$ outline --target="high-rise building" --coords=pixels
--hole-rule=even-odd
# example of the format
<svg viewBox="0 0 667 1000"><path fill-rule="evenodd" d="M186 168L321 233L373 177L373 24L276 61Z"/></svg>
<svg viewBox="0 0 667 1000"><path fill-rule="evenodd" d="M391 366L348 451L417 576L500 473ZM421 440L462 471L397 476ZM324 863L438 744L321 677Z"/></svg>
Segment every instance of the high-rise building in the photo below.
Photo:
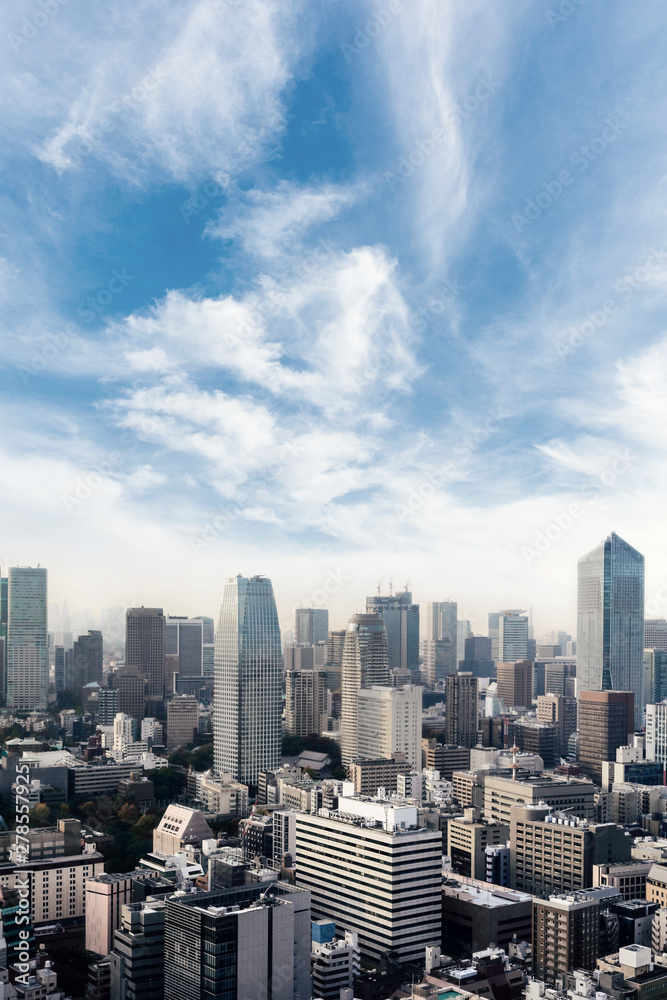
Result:
<svg viewBox="0 0 667 1000"><path fill-rule="evenodd" d="M667 765L667 700L654 704L649 704L646 708L646 758L651 761L656 761Z"/></svg>
<svg viewBox="0 0 667 1000"><path fill-rule="evenodd" d="M502 699L506 708L519 707L530 708L532 701L532 684L533 662L525 659L515 662L497 662L497 696Z"/></svg>
<svg viewBox="0 0 667 1000"><path fill-rule="evenodd" d="M479 707L478 679L471 673L457 673L446 678L446 720L445 737L447 744L465 747L474 747L477 743Z"/></svg>
<svg viewBox="0 0 667 1000"><path fill-rule="evenodd" d="M448 658L445 675L456 672L458 651L458 622L457 618L458 606L456 601L447 600L439 602L430 602L425 605L424 637L428 646L429 640L447 640Z"/></svg>
<svg viewBox="0 0 667 1000"><path fill-rule="evenodd" d="M326 718L326 673L322 669L306 669L286 670L285 728L287 733L301 737L321 734L322 730L323 717Z"/></svg>
<svg viewBox="0 0 667 1000"><path fill-rule="evenodd" d="M312 922L312 940L311 963L313 982L313 996L325 1000L339 1000L342 990L353 992L354 978L360 974L360 952L357 935L347 931L342 938L335 938L335 923L327 920L321 920Z"/></svg>
<svg viewBox="0 0 667 1000"><path fill-rule="evenodd" d="M360 689L357 694L357 760L387 759L402 754L414 770L421 770L421 725L422 691L420 685L407 685L401 688L374 686Z"/></svg>
<svg viewBox="0 0 667 1000"><path fill-rule="evenodd" d="M97 720L99 725L107 726L112 725L116 714L119 712L119 692L117 688L101 688L99 692L98 701L98 709Z"/></svg>
<svg viewBox="0 0 667 1000"><path fill-rule="evenodd" d="M667 698L667 649L646 648L644 652L644 698L646 704L655 704Z"/></svg>
<svg viewBox="0 0 667 1000"><path fill-rule="evenodd" d="M223 997L227 1000L267 997L277 1000L308 999L311 995L310 958L311 931L310 896L308 892L281 881L244 886L237 886L201 893L185 893L168 897L165 901L164 1000L198 1000L205 997Z"/></svg>
<svg viewBox="0 0 667 1000"><path fill-rule="evenodd" d="M307 608L296 608L295 614L296 643L303 643L312 644L328 640L329 614L327 609Z"/></svg>
<svg viewBox="0 0 667 1000"><path fill-rule="evenodd" d="M602 781L602 761L616 761L616 751L619 747L628 745L630 737L634 731L634 694L630 691L597 691L580 691L578 706L579 762L582 772L600 785Z"/></svg>
<svg viewBox="0 0 667 1000"><path fill-rule="evenodd" d="M385 621L390 670L419 671L419 605L412 603L412 594L407 589L394 595L366 597L366 614L379 614Z"/></svg>
<svg viewBox="0 0 667 1000"><path fill-rule="evenodd" d="M576 969L594 969L598 957L600 922L600 900L583 893L573 893L569 895L556 895L544 900L533 900L533 932L532 973L534 977L552 984L566 973Z"/></svg>
<svg viewBox="0 0 667 1000"><path fill-rule="evenodd" d="M110 994L112 998L123 998L127 1000L161 1000L164 996L165 922L165 903L163 899L152 897L145 901L122 905L120 922L114 930L113 947L109 954L110 966Z"/></svg>
<svg viewBox="0 0 667 1000"><path fill-rule="evenodd" d="M630 691L634 693L634 729L641 729L643 710L644 587L644 557L613 532L608 538L580 560L578 566L577 692L578 696L585 691Z"/></svg>
<svg viewBox="0 0 667 1000"><path fill-rule="evenodd" d="M49 661L47 627L47 570L43 568L10 567L8 591L7 655L6 690L7 704L10 709L29 711L48 708Z"/></svg>
<svg viewBox="0 0 667 1000"><path fill-rule="evenodd" d="M114 932L120 925L123 905L131 902L133 881L130 873L120 874L121 873L110 874L103 873L89 877L85 883L85 900L86 904L85 925L85 938L86 950L101 956L108 955L113 945Z"/></svg>
<svg viewBox="0 0 667 1000"><path fill-rule="evenodd" d="M279 768L281 753L282 681L283 662L280 627L271 580L262 576L246 578L239 575L226 583L216 632L214 726L214 766L217 773L230 773L232 777L246 784L257 784L259 772Z"/></svg>
<svg viewBox="0 0 667 1000"><path fill-rule="evenodd" d="M117 711L125 714L140 722L145 716L147 685L146 679L142 672L136 667L122 667L113 677L118 693Z"/></svg>
<svg viewBox="0 0 667 1000"><path fill-rule="evenodd" d="M126 613L126 666L137 668L147 679L147 699L161 701L165 694L165 686L166 650L165 646L166 630L166 620L161 608L141 608L129 608Z"/></svg>
<svg viewBox="0 0 667 1000"><path fill-rule="evenodd" d="M498 618L498 662L506 662L524 660L529 660L529 618L518 610L499 611Z"/></svg>
<svg viewBox="0 0 667 1000"><path fill-rule="evenodd" d="M80 635L73 645L72 653L74 676L74 684L73 689L80 699L83 687L94 682L101 686L103 678L103 639L102 632L98 630L89 630L87 635Z"/></svg>
<svg viewBox="0 0 667 1000"><path fill-rule="evenodd" d="M401 962L421 959L427 946L439 943L441 934L442 833L417 826L417 808L413 806L341 797L338 804L339 812L328 815L298 814L296 822L296 845L300 886L311 891L313 918L334 920L340 929L358 934L362 957L378 960L385 951L395 951Z"/></svg>
<svg viewBox="0 0 667 1000"><path fill-rule="evenodd" d="M476 677L491 678L496 678L496 664L492 657L492 641L491 637L470 635L464 642L464 657L459 665L459 669L466 672L472 672Z"/></svg>
<svg viewBox="0 0 667 1000"><path fill-rule="evenodd" d="M448 637L436 639L428 638L424 641L423 672L425 683L432 688L445 680L447 676L453 672L453 660L450 645L450 641Z"/></svg>
<svg viewBox="0 0 667 1000"><path fill-rule="evenodd" d="M460 670L460 662L465 659L465 645L466 641L471 634L470 621L463 619L458 619L457 624L456 668Z"/></svg>
<svg viewBox="0 0 667 1000"><path fill-rule="evenodd" d="M54 680L56 693L60 693L66 690L65 652L64 646L56 645L54 649Z"/></svg>
<svg viewBox="0 0 667 1000"><path fill-rule="evenodd" d="M167 616L165 627L165 649L166 655L178 657L178 671L179 677L199 677L203 676L204 624L201 618L190 619L186 617L172 616Z"/></svg>
<svg viewBox="0 0 667 1000"><path fill-rule="evenodd" d="M6 689L6 669L7 647L8 607L8 577L4 577L0 576L0 701L4 702Z"/></svg>
<svg viewBox="0 0 667 1000"><path fill-rule="evenodd" d="M646 619L644 623L644 648L667 651L667 619Z"/></svg>
<svg viewBox="0 0 667 1000"><path fill-rule="evenodd" d="M198 700L194 697L186 695L182 696L175 696L167 705L167 750L185 746L193 742L195 734L198 730L199 712Z"/></svg>
<svg viewBox="0 0 667 1000"><path fill-rule="evenodd" d="M537 722L554 724L557 728L558 734L558 753L563 757L567 756L569 736L577 730L577 704L575 698L551 693L537 696Z"/></svg>
<svg viewBox="0 0 667 1000"><path fill-rule="evenodd" d="M343 654L341 684L341 742L342 762L347 768L358 757L357 744L358 733L357 722L357 699L359 690L376 685L388 685L390 681L389 660L386 629L383 617L376 614L359 614L352 617L347 626Z"/></svg>

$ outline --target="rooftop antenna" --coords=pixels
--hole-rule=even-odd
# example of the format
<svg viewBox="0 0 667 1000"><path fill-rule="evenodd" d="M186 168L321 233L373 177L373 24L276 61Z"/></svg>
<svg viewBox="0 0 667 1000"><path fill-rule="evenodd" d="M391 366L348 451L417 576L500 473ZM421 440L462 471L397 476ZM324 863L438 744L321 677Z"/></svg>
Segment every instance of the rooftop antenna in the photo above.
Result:
<svg viewBox="0 0 667 1000"><path fill-rule="evenodd" d="M389 580L389 597L393 596L393 579L394 579L393 575L391 576Z"/></svg>
<svg viewBox="0 0 667 1000"><path fill-rule="evenodd" d="M511 748L513 756L512 759L512 763L510 766L512 770L512 781L516 783L516 771L519 766L516 755L519 749L515 741L513 746Z"/></svg>
<svg viewBox="0 0 667 1000"><path fill-rule="evenodd" d="M382 579L381 578L378 582L377 586L377 590L378 598L381 594Z"/></svg>
<svg viewBox="0 0 667 1000"><path fill-rule="evenodd" d="M405 583L405 587L404 588L405 592L408 592L410 583L411 582L409 578Z"/></svg>

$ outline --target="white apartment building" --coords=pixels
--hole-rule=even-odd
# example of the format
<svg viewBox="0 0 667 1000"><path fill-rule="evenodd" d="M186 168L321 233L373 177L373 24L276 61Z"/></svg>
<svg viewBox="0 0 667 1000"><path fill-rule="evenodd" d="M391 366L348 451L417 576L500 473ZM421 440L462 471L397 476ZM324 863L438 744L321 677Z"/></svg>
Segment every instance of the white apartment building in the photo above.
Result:
<svg viewBox="0 0 667 1000"><path fill-rule="evenodd" d="M30 880L30 900L32 922L36 925L85 916L85 887L87 878L104 873L104 857L95 851L78 855L31 861L29 869L12 865L0 866L0 885L8 887L20 887L26 880Z"/></svg>
<svg viewBox="0 0 667 1000"><path fill-rule="evenodd" d="M656 704L647 704L646 709L646 759L652 761L667 762L667 700Z"/></svg>

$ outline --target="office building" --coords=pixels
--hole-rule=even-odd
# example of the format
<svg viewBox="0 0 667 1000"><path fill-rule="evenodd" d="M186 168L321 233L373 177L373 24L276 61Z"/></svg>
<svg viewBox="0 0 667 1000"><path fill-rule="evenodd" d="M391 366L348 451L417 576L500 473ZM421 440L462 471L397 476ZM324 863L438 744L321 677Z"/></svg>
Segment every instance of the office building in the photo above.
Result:
<svg viewBox="0 0 667 1000"><path fill-rule="evenodd" d="M644 649L653 649L663 651L667 651L667 620L663 619L646 619L644 623Z"/></svg>
<svg viewBox="0 0 667 1000"><path fill-rule="evenodd" d="M556 695L552 693L537 696L537 721L554 725L557 731L557 750L561 757L567 757L569 736L577 730L577 704L575 698L569 698L563 695Z"/></svg>
<svg viewBox="0 0 667 1000"><path fill-rule="evenodd" d="M313 986L313 996L325 1000L339 1000L342 990L349 990L352 994L355 977L360 974L360 952L357 935L347 930L342 938L335 938L335 923L327 920L312 921L311 967Z"/></svg>
<svg viewBox="0 0 667 1000"><path fill-rule="evenodd" d="M56 693L61 694L66 688L65 655L65 647L57 644L54 648L54 681Z"/></svg>
<svg viewBox="0 0 667 1000"><path fill-rule="evenodd" d="M305 608L296 608L295 613L296 644L314 644L327 641L329 625L329 613L327 609Z"/></svg>
<svg viewBox="0 0 667 1000"><path fill-rule="evenodd" d="M505 610L488 614L488 629L491 642L491 657L496 663L528 659L529 647L529 624L528 619L521 610Z"/></svg>
<svg viewBox="0 0 667 1000"><path fill-rule="evenodd" d="M583 894L573 893L569 895L554 895L544 900L533 900L533 931L532 972L534 977L552 984L563 975L576 969L594 969L598 955L600 924L600 901Z"/></svg>
<svg viewBox="0 0 667 1000"><path fill-rule="evenodd" d="M407 760L396 758L365 759L353 762L349 770L349 779L354 783L355 795L374 796L378 795L378 789L383 788L387 794L398 792L398 775L410 775L413 771L413 767Z"/></svg>
<svg viewBox="0 0 667 1000"><path fill-rule="evenodd" d="M532 897L527 894L492 885L487 882L447 874L442 886L442 948L444 953L457 960L487 949L490 942L507 951L514 936L520 941L532 941Z"/></svg>
<svg viewBox="0 0 667 1000"><path fill-rule="evenodd" d="M8 588L6 699L8 708L23 711L45 710L48 704L49 660L47 626L47 570L42 568L9 567Z"/></svg>
<svg viewBox="0 0 667 1000"><path fill-rule="evenodd" d="M514 662L506 662L502 661L497 663L497 693L507 709L515 707L522 708L530 708L532 704L532 685L533 665L532 661L524 659Z"/></svg>
<svg viewBox="0 0 667 1000"><path fill-rule="evenodd" d="M655 704L647 704L646 709L646 758L651 761L667 764L667 699Z"/></svg>
<svg viewBox="0 0 667 1000"><path fill-rule="evenodd" d="M375 686L360 689L357 694L357 760L395 757L400 754L408 761L413 769L421 769L421 728L422 688L417 685L407 685L402 688Z"/></svg>
<svg viewBox="0 0 667 1000"><path fill-rule="evenodd" d="M192 744L198 730L199 714L199 707L198 700L191 696L175 696L167 705L167 749L172 750L178 747L184 747L188 744Z"/></svg>
<svg viewBox="0 0 667 1000"><path fill-rule="evenodd" d="M99 853L93 852L31 861L29 873L23 865L11 863L0 865L0 886L14 888L27 877L30 881L31 918L34 925L65 921L81 922L86 912L85 885L90 876L102 874L104 870L104 857Z"/></svg>
<svg viewBox="0 0 667 1000"><path fill-rule="evenodd" d="M168 855L173 855L189 846L200 847L203 841L213 837L212 832L200 810L172 803L168 807L158 825L153 832L153 851Z"/></svg>
<svg viewBox="0 0 667 1000"><path fill-rule="evenodd" d="M89 630L87 635L80 635L74 643L72 651L73 665L73 683L71 689L76 692L78 698L81 698L83 689L87 684L96 683L101 687L103 679L103 639L102 632L98 630Z"/></svg>
<svg viewBox="0 0 667 1000"><path fill-rule="evenodd" d="M464 645L464 658L459 664L459 670L472 673L477 677L490 678L496 678L496 665L491 655L492 647L492 641L490 637L469 635L466 639Z"/></svg>
<svg viewBox="0 0 667 1000"><path fill-rule="evenodd" d="M629 744L631 735L634 731L634 694L630 691L595 690L593 691L580 691L578 705L579 765L583 773L600 785L602 781L602 761L615 761L618 748Z"/></svg>
<svg viewBox="0 0 667 1000"><path fill-rule="evenodd" d="M559 763L558 748L558 730L555 724L536 721L510 721L508 725L509 740L512 746L517 746L522 753L538 757L542 760L544 768L550 769Z"/></svg>
<svg viewBox="0 0 667 1000"><path fill-rule="evenodd" d="M359 757L357 744L358 730L357 699L359 690L376 685L388 685L390 681L389 660L385 622L380 615L373 614L353 615L347 626L343 654L341 678L341 741L342 763L347 767Z"/></svg>
<svg viewBox="0 0 667 1000"><path fill-rule="evenodd" d="M575 661L547 661L544 663L545 685L545 694L552 693L560 696L575 697L576 665Z"/></svg>
<svg viewBox="0 0 667 1000"><path fill-rule="evenodd" d="M447 854L451 859L451 871L459 875L485 881L487 863L486 848L491 846L506 845L510 834L509 825L480 819L479 811L469 807L464 810L464 815L447 821Z"/></svg>
<svg viewBox="0 0 667 1000"><path fill-rule="evenodd" d="M204 651L204 622L202 618L192 618L176 616L167 616L165 626L165 652L167 656L177 657L177 661L171 664L176 667L179 678L202 677L204 673L203 667Z"/></svg>
<svg viewBox="0 0 667 1000"><path fill-rule="evenodd" d="M318 669L286 669L285 729L288 734L303 737L311 735L321 735L324 723L326 727L326 672Z"/></svg>
<svg viewBox="0 0 667 1000"><path fill-rule="evenodd" d="M465 644L467 639L471 636L470 621L463 619L457 619L457 626L456 659L456 669L465 669L460 667L460 662L465 659Z"/></svg>
<svg viewBox="0 0 667 1000"><path fill-rule="evenodd" d="M164 698L165 692L166 650L166 619L161 608L141 608L129 608L126 613L126 668L135 668L146 677L147 685L147 696L149 700L160 701Z"/></svg>
<svg viewBox="0 0 667 1000"><path fill-rule="evenodd" d="M114 682L118 693L117 710L135 719L140 722L145 716L147 693L147 682L145 677L137 667L122 667L114 677Z"/></svg>
<svg viewBox="0 0 667 1000"><path fill-rule="evenodd" d="M131 902L133 881L130 873L120 874L110 874L102 873L88 878L85 883L86 912L85 917L86 936L85 938L86 950L101 956L107 956L112 949L114 931L120 926L122 909L125 904Z"/></svg>
<svg viewBox="0 0 667 1000"><path fill-rule="evenodd" d="M311 997L310 956L311 934L310 896L308 892L282 882L272 882L168 897L165 902L164 1000L198 1000L203 997L223 997L229 1000L269 997L273 1000L291 1000Z"/></svg>
<svg viewBox="0 0 667 1000"><path fill-rule="evenodd" d="M415 672L419 672L419 605L412 604L412 594L407 590L394 595L366 597L366 614L379 614L385 622L390 670L397 670Z"/></svg>
<svg viewBox="0 0 667 1000"><path fill-rule="evenodd" d="M645 704L654 704L667 699L667 651L653 648L646 648L644 652L644 696Z"/></svg>
<svg viewBox="0 0 667 1000"><path fill-rule="evenodd" d="M471 748L454 745L438 743L435 738L422 738L421 744L422 748L422 768L428 770L438 770L442 779L451 781L454 771L467 770L470 765Z"/></svg>
<svg viewBox="0 0 667 1000"><path fill-rule="evenodd" d="M509 838L511 846L510 873L510 887L541 896L553 892L571 892L593 886L593 865L609 862L630 861L631 839L623 829L612 823L595 825L566 813L550 811L547 806L517 805L510 809Z"/></svg>
<svg viewBox="0 0 667 1000"><path fill-rule="evenodd" d="M644 557L613 532L608 538L580 560L578 566L577 690L578 699L582 692L621 691L634 693L634 716L633 729L641 729L643 712L644 589Z"/></svg>
<svg viewBox="0 0 667 1000"><path fill-rule="evenodd" d="M451 650L451 644L449 636L438 639L428 638L424 640L423 651L423 662L422 666L425 683L431 688L435 688L438 684L442 684L447 676L455 671Z"/></svg>
<svg viewBox="0 0 667 1000"><path fill-rule="evenodd" d="M97 721L100 726L108 726L112 725L115 717L119 710L119 692L117 688L103 688L100 689L98 697L98 704Z"/></svg>
<svg viewBox="0 0 667 1000"><path fill-rule="evenodd" d="M260 771L280 767L281 747L282 684L283 663L279 622L271 580L261 576L246 578L239 575L225 585L216 638L214 730L214 766L217 773L228 773L243 783L256 785Z"/></svg>
<svg viewBox="0 0 667 1000"><path fill-rule="evenodd" d="M300 885L311 892L313 918L334 920L338 928L358 934L361 956L378 961L383 952L395 951L400 962L422 959L426 946L440 943L441 936L441 898L442 836L440 832L417 827L417 807L379 801L340 797L337 812L328 816L302 814L297 817L296 845Z"/></svg>
<svg viewBox="0 0 667 1000"><path fill-rule="evenodd" d="M164 993L165 937L165 900L153 897L141 902L129 902L122 906L119 924L114 930L113 947L109 954L110 970L110 995L113 1000L163 1000Z"/></svg>
<svg viewBox="0 0 667 1000"><path fill-rule="evenodd" d="M595 817L595 785L589 780L538 773L516 778L485 772L478 772L483 778L483 792L484 814L486 818L509 824L511 807L518 804L528 804L532 805L545 804L560 812L567 812L573 817L591 820Z"/></svg>
<svg viewBox="0 0 667 1000"><path fill-rule="evenodd" d="M477 743L479 707L478 679L471 673L457 673L446 678L446 722L445 737L448 744L464 747L474 747Z"/></svg>
<svg viewBox="0 0 667 1000"><path fill-rule="evenodd" d="M443 644L439 647L429 647L436 650L438 656L442 657L446 654L446 660L444 676L456 672L457 668L458 630L458 607L455 601L448 600L439 602L430 602L426 604L424 620L425 654L432 640L440 640ZM432 686L432 680L427 682Z"/></svg>

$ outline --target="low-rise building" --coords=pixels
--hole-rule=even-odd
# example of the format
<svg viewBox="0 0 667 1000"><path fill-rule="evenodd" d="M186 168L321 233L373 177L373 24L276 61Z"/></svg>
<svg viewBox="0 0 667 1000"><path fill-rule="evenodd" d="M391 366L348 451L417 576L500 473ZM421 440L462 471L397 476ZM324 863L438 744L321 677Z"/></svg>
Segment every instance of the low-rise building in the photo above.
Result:
<svg viewBox="0 0 667 1000"><path fill-rule="evenodd" d="M529 894L505 889L481 881L448 874L442 886L442 948L445 953L456 959L484 950L492 941L499 947L507 949L515 933L519 941L532 941L532 898Z"/></svg>

